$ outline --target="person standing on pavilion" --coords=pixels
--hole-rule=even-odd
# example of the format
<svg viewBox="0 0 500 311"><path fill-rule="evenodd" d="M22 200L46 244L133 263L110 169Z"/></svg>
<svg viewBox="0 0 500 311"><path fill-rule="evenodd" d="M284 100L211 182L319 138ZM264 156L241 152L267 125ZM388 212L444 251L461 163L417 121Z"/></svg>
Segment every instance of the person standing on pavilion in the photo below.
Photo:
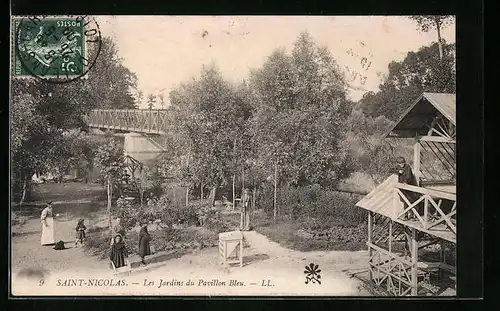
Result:
<svg viewBox="0 0 500 311"><path fill-rule="evenodd" d="M416 180L411 168L406 162L405 158L400 156L396 159L397 165L398 183L406 184L408 185L417 186ZM415 193L401 188L401 191L408 201L412 204L415 200ZM416 218L411 210L405 215L406 219L414 219ZM402 201L405 210L408 206L404 199L400 197L401 203Z"/></svg>

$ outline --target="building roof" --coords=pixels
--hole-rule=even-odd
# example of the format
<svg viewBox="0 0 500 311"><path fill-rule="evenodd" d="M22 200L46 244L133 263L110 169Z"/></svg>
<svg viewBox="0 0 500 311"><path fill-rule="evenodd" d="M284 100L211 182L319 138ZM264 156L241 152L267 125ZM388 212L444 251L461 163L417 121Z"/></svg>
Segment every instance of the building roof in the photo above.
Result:
<svg viewBox="0 0 500 311"><path fill-rule="evenodd" d="M384 181L358 202L357 201L356 206L360 207L369 211L377 213L392 219L396 216L396 214L399 210L397 206L394 203L393 189L398 180L396 175L392 175Z"/></svg>
<svg viewBox="0 0 500 311"><path fill-rule="evenodd" d="M417 135L425 135L429 129L427 124L431 124L433 118L439 114L443 116L453 124L456 126L456 95L448 93L428 93L424 92L403 114L399 119L384 136L401 137L414 137Z"/></svg>

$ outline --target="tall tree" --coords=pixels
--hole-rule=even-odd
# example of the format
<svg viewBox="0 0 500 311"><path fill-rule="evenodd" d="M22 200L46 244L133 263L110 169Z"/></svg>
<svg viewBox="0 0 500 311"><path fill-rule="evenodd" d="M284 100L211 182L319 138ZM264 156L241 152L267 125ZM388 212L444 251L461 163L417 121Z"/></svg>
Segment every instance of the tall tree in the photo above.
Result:
<svg viewBox="0 0 500 311"><path fill-rule="evenodd" d="M451 24L455 20L454 16L450 15L417 15L408 17L412 20L415 21L420 31L427 32L435 28L437 32L437 41L439 49L439 55L440 59L443 59L443 41L441 35L441 30L445 27Z"/></svg>
<svg viewBox="0 0 500 311"><path fill-rule="evenodd" d="M123 65L123 59L119 56L119 52L115 44L112 39L105 36L102 40L101 50L94 66L90 69L86 83L88 88L93 91L87 101L88 102L92 101L96 107L108 109L135 109L141 101L141 94L137 89L137 76Z"/></svg>
<svg viewBox="0 0 500 311"><path fill-rule="evenodd" d="M343 126L350 109L346 97L346 83L336 63L326 48L318 47L308 33L302 33L296 41L291 55L286 55L282 49L274 51L260 70L255 71L252 75L253 88L257 94L255 118L254 124L257 128L259 155L267 158L270 163L278 162L280 179L291 185L315 183L332 186L349 173L347 152L340 146L345 133Z"/></svg>
<svg viewBox="0 0 500 311"><path fill-rule="evenodd" d="M100 169L101 176L105 182L107 191L107 206L108 224L110 231L112 230L111 214L113 190L117 185L118 183L122 182L126 175L123 149L121 147L113 137L108 137L104 143L100 145L96 153L96 158L95 160L97 165Z"/></svg>
<svg viewBox="0 0 500 311"><path fill-rule="evenodd" d="M122 61L117 55L116 47L110 38L103 38L101 53L86 78L78 79L70 83L60 84L47 83L37 80L27 80L16 79L12 81L11 88L11 132L12 180L14 192L24 198L30 185L31 176L35 173L41 174L61 167L76 155L71 144L71 140L64 137L71 130L86 130L84 118L93 108L134 108L137 77L122 65ZM90 54L98 51L91 49Z"/></svg>
<svg viewBox="0 0 500 311"><path fill-rule="evenodd" d="M190 83L182 85L171 92L169 109L176 125L175 130L177 136L184 137L188 145L186 150L189 155L188 159L189 163L188 171L184 176L186 182L190 184L198 184L202 190L206 187L211 189L209 201L213 204L216 189L234 172L233 164L235 155L234 151L235 145L242 142L242 129L244 120L249 117L248 110L241 103L241 99L234 86L225 81L220 72L215 66L204 66L201 71L201 76Z"/></svg>
<svg viewBox="0 0 500 311"><path fill-rule="evenodd" d="M373 117L384 116L393 121L397 119L422 92L455 93L456 86L455 63L455 44L445 44L443 59L440 60L437 52L439 44L435 43L430 46L423 47L416 52L409 52L406 57L402 62L391 62L388 67L389 72L384 81L379 87L379 91L366 93L357 105L367 116Z"/></svg>
<svg viewBox="0 0 500 311"><path fill-rule="evenodd" d="M11 111L12 171L14 195L20 194L21 203L29 193L31 177L35 173L43 174L54 168L56 158L61 164L72 156L70 150L64 145L70 141L64 139L64 134L71 129L80 129L85 128L83 117L94 107L92 103L88 103L84 100L90 96L90 92L85 86L85 82L80 80L65 84L50 84L36 80L14 80L12 84Z"/></svg>

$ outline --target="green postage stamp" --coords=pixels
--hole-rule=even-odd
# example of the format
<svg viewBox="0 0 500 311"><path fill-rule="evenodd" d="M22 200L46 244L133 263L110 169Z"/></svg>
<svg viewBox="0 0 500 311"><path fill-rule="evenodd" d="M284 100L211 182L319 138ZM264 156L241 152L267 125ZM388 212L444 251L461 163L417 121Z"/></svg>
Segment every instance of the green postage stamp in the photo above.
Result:
<svg viewBox="0 0 500 311"><path fill-rule="evenodd" d="M94 63L99 53L101 41L99 27L94 20L85 16L43 17L29 16L31 17L13 17L14 46L14 67L12 71L13 78L37 78L58 83L70 81L85 76Z"/></svg>

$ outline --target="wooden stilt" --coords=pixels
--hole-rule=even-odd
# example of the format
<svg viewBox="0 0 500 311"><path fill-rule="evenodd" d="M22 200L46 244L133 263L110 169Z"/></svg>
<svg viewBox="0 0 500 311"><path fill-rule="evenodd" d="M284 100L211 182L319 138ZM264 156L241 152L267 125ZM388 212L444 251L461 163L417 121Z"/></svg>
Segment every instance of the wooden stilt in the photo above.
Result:
<svg viewBox="0 0 500 311"><path fill-rule="evenodd" d="M411 262L412 262L411 274L412 286L411 295L413 296L417 296L418 294L418 273L417 269L418 259L418 247L416 233L416 229L412 227L411 232L411 252L412 258Z"/></svg>
<svg viewBox="0 0 500 311"><path fill-rule="evenodd" d="M413 167L413 172L417 183L417 187L420 183L420 158L421 148L420 141L417 140L417 141L414 146L414 150Z"/></svg>
<svg viewBox="0 0 500 311"><path fill-rule="evenodd" d="M368 243L371 244L372 242L372 212L368 212ZM372 281L373 278L372 271L371 267L369 265L369 280ZM368 249L370 261L371 261L372 255L372 249L369 245L368 248ZM368 264L371 265L371 262Z"/></svg>
<svg viewBox="0 0 500 311"><path fill-rule="evenodd" d="M389 271L392 271L392 232L393 230L392 226L393 222L391 219L389 222L389 236L388 243L389 259L389 264L388 262L389 267ZM387 291L391 291L391 287L390 276L389 279L387 283Z"/></svg>
<svg viewBox="0 0 500 311"><path fill-rule="evenodd" d="M235 184L235 174L233 174L232 183L232 192L233 200L232 198L233 203L232 210L234 213L235 209L236 201Z"/></svg>
<svg viewBox="0 0 500 311"><path fill-rule="evenodd" d="M388 245L389 253L392 253L392 248L393 232L393 222L392 219L389 223L389 236Z"/></svg>

